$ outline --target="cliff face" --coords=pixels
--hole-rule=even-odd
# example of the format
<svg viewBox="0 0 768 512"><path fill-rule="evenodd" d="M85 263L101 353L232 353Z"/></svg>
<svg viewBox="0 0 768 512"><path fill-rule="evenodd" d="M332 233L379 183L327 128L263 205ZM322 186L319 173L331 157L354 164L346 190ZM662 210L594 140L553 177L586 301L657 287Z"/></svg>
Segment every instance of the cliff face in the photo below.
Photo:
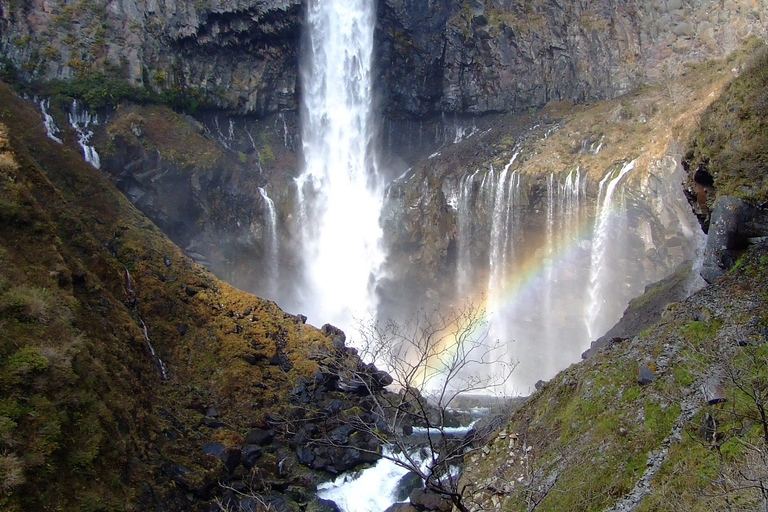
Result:
<svg viewBox="0 0 768 512"><path fill-rule="evenodd" d="M96 71L110 71L126 79L133 85L159 90L179 91L188 94L197 90L207 103L227 109L264 114L281 110L297 110L297 85L301 2L237 0L189 2L172 0L116 0L105 2L82 0L34 0L26 2L4 2L0 5L1 51L17 68L22 78L30 80L70 79L80 74Z"/></svg>
<svg viewBox="0 0 768 512"><path fill-rule="evenodd" d="M647 2L592 1L559 3L555 1L520 2L439 0L428 2L384 0L378 1L377 56L383 109L394 117L428 116L448 112L476 114L513 111L539 106L553 100L590 101L618 95L638 85L679 71L684 62L725 55L749 34L765 34L766 12L763 4L740 0L685 3L678 0ZM298 0L203 0L195 2L147 0L113 0L103 3L86 0L33 0L25 2L0 2L0 49L24 79L69 79L81 73L110 70L128 79L132 84L156 90L198 92L210 106L259 115L298 108L298 70L302 5Z"/></svg>
<svg viewBox="0 0 768 512"><path fill-rule="evenodd" d="M475 113L515 111L559 100L582 102L616 96L642 83L662 79L670 73L679 71L685 62L724 55L734 49L748 33L764 34L764 7L747 1L711 1L687 3L676 0L647 2L616 2L608 1L566 2L438 1L418 5L397 0L386 0L380 6L381 44L380 61L389 101L386 107L400 114L420 115L441 112Z"/></svg>

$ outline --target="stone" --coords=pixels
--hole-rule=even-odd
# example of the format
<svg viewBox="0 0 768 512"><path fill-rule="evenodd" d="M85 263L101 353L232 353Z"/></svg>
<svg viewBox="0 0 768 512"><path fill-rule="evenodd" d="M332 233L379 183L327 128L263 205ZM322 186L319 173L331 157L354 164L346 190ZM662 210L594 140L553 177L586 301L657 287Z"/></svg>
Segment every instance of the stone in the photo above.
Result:
<svg viewBox="0 0 768 512"><path fill-rule="evenodd" d="M394 498L399 501L402 502L408 499L412 492L417 489L421 489L423 486L423 481L420 476L412 472L410 472L401 477L396 486L394 494Z"/></svg>
<svg viewBox="0 0 768 512"><path fill-rule="evenodd" d="M384 512L418 512L418 509L410 503L395 503L386 509Z"/></svg>
<svg viewBox="0 0 768 512"><path fill-rule="evenodd" d="M223 428L227 428L230 426L225 423L211 418L205 417L199 422L203 425L213 429Z"/></svg>
<svg viewBox="0 0 768 512"><path fill-rule="evenodd" d="M306 508L306 512L342 512L334 501L317 498L307 504Z"/></svg>
<svg viewBox="0 0 768 512"><path fill-rule="evenodd" d="M654 379L654 372L646 364L642 364L639 368L637 380L638 384L642 385L646 385L651 383Z"/></svg>
<svg viewBox="0 0 768 512"><path fill-rule="evenodd" d="M275 431L270 429L268 430L257 429L253 429L246 434L245 443L248 444L262 446L267 445L273 441L275 435Z"/></svg>
<svg viewBox="0 0 768 512"><path fill-rule="evenodd" d="M330 324L326 324L322 326L321 331L323 334L330 337L332 345L337 351L343 351L346 347L345 343L346 339L346 334L340 329Z"/></svg>
<svg viewBox="0 0 768 512"><path fill-rule="evenodd" d="M448 512L451 510L452 506L451 502L438 494L420 489L416 489L411 493L410 500L411 504L420 509L443 512Z"/></svg>
<svg viewBox="0 0 768 512"><path fill-rule="evenodd" d="M312 449L306 446L301 446L296 449L296 453L297 459L299 463L306 466L310 466L315 460L315 456L312 451Z"/></svg>
<svg viewBox="0 0 768 512"><path fill-rule="evenodd" d="M709 377L701 386L701 391L705 399L710 406L719 403L727 401L725 391L720 380L715 377Z"/></svg>
<svg viewBox="0 0 768 512"><path fill-rule="evenodd" d="M756 216L756 208L745 201L731 196L721 196L717 201L711 216L703 259L701 273L702 278L709 283L722 275L735 264L739 252L747 249L749 236L758 234L752 225Z"/></svg>
<svg viewBox="0 0 768 512"><path fill-rule="evenodd" d="M349 441L349 436L356 430L350 425L342 425L329 432L328 439L333 443L339 445L347 444Z"/></svg>
<svg viewBox="0 0 768 512"><path fill-rule="evenodd" d="M256 461L263 455L263 451L261 447L256 445L250 444L245 444L241 449L241 462L243 466L249 469L253 467Z"/></svg>

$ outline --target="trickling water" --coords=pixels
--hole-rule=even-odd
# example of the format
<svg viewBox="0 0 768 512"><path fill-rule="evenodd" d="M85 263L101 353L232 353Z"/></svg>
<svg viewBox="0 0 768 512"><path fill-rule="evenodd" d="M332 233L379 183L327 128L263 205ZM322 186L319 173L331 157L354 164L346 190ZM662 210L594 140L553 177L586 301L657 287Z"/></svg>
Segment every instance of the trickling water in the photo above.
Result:
<svg viewBox="0 0 768 512"><path fill-rule="evenodd" d="M277 217L274 203L267 193L265 189L259 187L259 191L264 201L267 215L268 243L265 253L268 270L268 289L267 293L269 297L275 297L277 284L279 277L278 253L279 249L277 234Z"/></svg>
<svg viewBox="0 0 768 512"><path fill-rule="evenodd" d="M90 115L87 110L79 108L76 99L72 104L71 111L68 115L68 119L69 123L76 132L79 146L82 148L85 160L98 170L100 167L100 158L95 148L89 143L94 132L90 129L90 125L99 125L98 114Z"/></svg>
<svg viewBox="0 0 768 512"><path fill-rule="evenodd" d="M42 113L47 136L52 140L60 144L64 144L63 143L62 139L58 137L60 130L56 125L53 117L49 114L48 110L50 107L50 101L44 99L39 101L39 105Z"/></svg>
<svg viewBox="0 0 768 512"><path fill-rule="evenodd" d="M372 125L372 60L374 21L374 5L370 0L309 0L307 10L308 31L301 72L304 95L302 105L304 170L297 182L303 233L306 293L300 300L303 309L313 322L329 322L348 327L353 319L373 315L375 304L372 288L383 257L380 246L381 232L379 217L383 200L382 188L379 183Z"/></svg>
<svg viewBox="0 0 768 512"><path fill-rule="evenodd" d="M590 338L594 339L602 334L611 325L600 325L605 323L600 314L605 298L602 292L603 287L613 285L610 283L606 283L603 274L605 270L610 237L613 232L613 198L617 186L623 177L634 168L635 161L633 160L624 165L617 174L614 170L608 172L599 184L599 188L595 227L593 233L589 286L589 298L585 314L585 321Z"/></svg>

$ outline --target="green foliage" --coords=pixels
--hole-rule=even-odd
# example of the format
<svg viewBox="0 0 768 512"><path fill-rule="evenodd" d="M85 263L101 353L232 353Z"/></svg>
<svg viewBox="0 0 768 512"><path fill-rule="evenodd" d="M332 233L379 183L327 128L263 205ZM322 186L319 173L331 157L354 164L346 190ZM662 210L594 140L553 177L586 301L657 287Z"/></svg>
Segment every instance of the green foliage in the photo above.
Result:
<svg viewBox="0 0 768 512"><path fill-rule="evenodd" d="M703 114L699 127L692 136L684 160L691 172L701 167L709 172L715 179L715 186L718 195L733 195L751 200L764 201L768 196L768 111L768 51L762 43L754 43L751 49L752 57L739 76L729 84L718 99Z"/></svg>
<svg viewBox="0 0 768 512"><path fill-rule="evenodd" d="M52 299L51 295L47 290L34 287L20 286L16 286L4 293L0 298L0 314L14 318L21 321L30 322L34 321L44 323L50 319L50 314L52 306Z"/></svg>
<svg viewBox="0 0 768 512"><path fill-rule="evenodd" d="M263 165L271 162L275 160L275 155L272 148L269 144L265 142L262 146L259 155L259 162Z"/></svg>

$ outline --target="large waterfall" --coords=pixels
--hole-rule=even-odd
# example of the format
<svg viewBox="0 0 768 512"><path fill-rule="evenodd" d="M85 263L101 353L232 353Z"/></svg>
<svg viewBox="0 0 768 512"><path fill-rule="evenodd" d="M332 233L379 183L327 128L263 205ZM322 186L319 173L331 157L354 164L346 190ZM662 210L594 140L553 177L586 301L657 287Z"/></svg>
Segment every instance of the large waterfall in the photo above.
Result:
<svg viewBox="0 0 768 512"><path fill-rule="evenodd" d="M304 311L314 323L332 322L343 327L351 327L353 319L372 315L375 308L373 289L375 274L383 259L380 243L379 217L383 196L378 178L372 114L372 56L375 15L373 2L368 0L310 0L308 4L305 52L302 70L303 102L302 106L304 171L297 180L304 252L306 287L300 300Z"/></svg>

